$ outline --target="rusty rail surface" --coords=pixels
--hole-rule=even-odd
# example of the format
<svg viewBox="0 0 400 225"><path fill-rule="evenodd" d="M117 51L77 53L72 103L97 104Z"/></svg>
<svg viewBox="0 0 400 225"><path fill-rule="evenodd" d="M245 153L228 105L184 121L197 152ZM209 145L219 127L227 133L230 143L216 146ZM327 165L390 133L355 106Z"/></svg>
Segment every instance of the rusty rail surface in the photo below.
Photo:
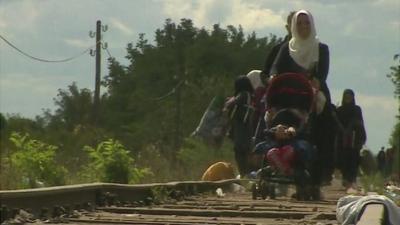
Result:
<svg viewBox="0 0 400 225"><path fill-rule="evenodd" d="M129 202L146 201L153 196L153 192L159 188L174 191L177 195L181 194L190 195L212 190L219 187L223 188L235 182L244 182L240 180L231 179L222 181L211 182L201 181L190 181L146 184L130 185L106 183L98 183L62 186L32 189L0 191L0 203L2 208L6 207L9 209L29 209L33 214L38 215L44 208L51 209L60 206L67 206L75 208L90 208L90 206L101 205L114 202Z"/></svg>
<svg viewBox="0 0 400 225"><path fill-rule="evenodd" d="M128 185L101 183L87 184L24 190L0 191L0 199L3 206L1 211L2 219L15 220L19 222L30 222L52 224L52 223L67 222L71 224L276 224L281 225L288 224L337 224L335 212L337 198L343 195L343 191L334 186L327 187L323 190L326 197L324 201L296 201L287 196L281 196L276 199L258 200L253 200L250 192L230 192L233 183L240 183L245 185L248 180L223 180L225 181L210 182L192 181L150 184L134 185ZM219 197L214 193L217 188L224 190L225 196Z"/></svg>

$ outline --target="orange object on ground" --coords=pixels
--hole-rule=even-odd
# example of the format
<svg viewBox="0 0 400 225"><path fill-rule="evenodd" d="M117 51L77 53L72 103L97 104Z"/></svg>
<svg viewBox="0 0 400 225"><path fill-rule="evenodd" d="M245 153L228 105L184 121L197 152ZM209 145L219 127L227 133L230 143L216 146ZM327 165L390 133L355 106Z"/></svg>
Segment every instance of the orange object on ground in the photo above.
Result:
<svg viewBox="0 0 400 225"><path fill-rule="evenodd" d="M234 169L231 163L225 162L218 162L213 164L203 173L201 180L204 181L215 181L229 179L234 179L235 177L234 173Z"/></svg>

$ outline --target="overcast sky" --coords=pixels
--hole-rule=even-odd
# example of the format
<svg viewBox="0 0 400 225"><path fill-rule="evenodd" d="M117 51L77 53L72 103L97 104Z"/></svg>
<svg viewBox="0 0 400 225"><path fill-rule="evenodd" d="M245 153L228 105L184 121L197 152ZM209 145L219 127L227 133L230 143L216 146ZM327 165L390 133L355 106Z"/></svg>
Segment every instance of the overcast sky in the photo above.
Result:
<svg viewBox="0 0 400 225"><path fill-rule="evenodd" d="M313 14L319 39L330 46L331 60L328 82L334 103L340 102L342 92L346 87L355 90L357 103L362 107L368 136L367 146L376 151L382 146L386 146L395 121L398 104L393 96L394 86L385 76L390 72L389 67L395 64L393 56L400 52L400 0L310 0L306 1L256 0L0 0L0 34L22 50L36 57L53 60L67 58L78 54L96 43L88 34L90 30L95 30L96 20L100 19L108 28L103 38L108 44L110 53L125 65L126 45L131 42L136 43L139 33L145 33L148 40L154 40L154 30L162 27L167 17L178 23L181 18L191 18L196 26L211 29L213 24L243 26L245 32L255 31L258 37L266 36L271 33L280 36L285 36L284 23L289 11L303 9L309 10ZM53 99L57 94L59 89L66 89L68 85L75 81L79 88L87 88L94 89L94 58L87 54L67 63L48 63L38 62L23 56L7 45L4 41L0 39L0 113L17 113L25 117L33 118L47 108L54 109ZM103 52L102 69L102 76L107 75L106 60L106 52Z"/></svg>

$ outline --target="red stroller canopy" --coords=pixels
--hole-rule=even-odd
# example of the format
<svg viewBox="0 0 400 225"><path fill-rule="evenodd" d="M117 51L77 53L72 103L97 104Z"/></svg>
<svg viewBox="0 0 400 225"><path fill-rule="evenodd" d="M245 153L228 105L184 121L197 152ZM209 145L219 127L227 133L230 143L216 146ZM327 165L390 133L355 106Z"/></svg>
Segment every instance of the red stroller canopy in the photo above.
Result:
<svg viewBox="0 0 400 225"><path fill-rule="evenodd" d="M267 106L267 110L273 107L280 108L296 108L304 110L308 112L311 111L314 96L312 87L307 75L299 73L286 73L275 76L271 81L267 90L266 100Z"/></svg>

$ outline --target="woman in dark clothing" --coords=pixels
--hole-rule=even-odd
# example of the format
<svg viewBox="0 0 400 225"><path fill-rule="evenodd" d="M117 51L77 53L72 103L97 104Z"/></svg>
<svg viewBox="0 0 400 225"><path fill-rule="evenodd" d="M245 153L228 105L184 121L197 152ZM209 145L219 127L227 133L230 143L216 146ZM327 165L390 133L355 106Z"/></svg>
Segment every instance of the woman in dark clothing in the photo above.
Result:
<svg viewBox="0 0 400 225"><path fill-rule="evenodd" d="M356 179L359 165L360 161L360 151L366 140L366 135L361 108L355 103L354 93L351 89L346 89L343 94L342 104L337 110L337 114L340 121L343 127L341 134L338 139L340 167L343 177L343 183L346 188L356 188Z"/></svg>
<svg viewBox="0 0 400 225"><path fill-rule="evenodd" d="M384 147L382 147L377 156L377 161L378 171L383 175L385 175L386 161L386 155L384 149Z"/></svg>
<svg viewBox="0 0 400 225"><path fill-rule="evenodd" d="M285 27L288 33L285 37L282 42L280 42L272 48L267 57L264 66L264 68L261 74L263 79L263 80L267 79L270 74L271 69L276 58L282 45L289 42L289 41L292 37L291 30L291 25L292 19L296 12L297 11L291 11L287 17L286 23Z"/></svg>
<svg viewBox="0 0 400 225"><path fill-rule="evenodd" d="M250 152L251 144L251 139L253 135L252 114L254 109L251 105L252 96L254 91L250 81L246 76L239 76L235 81L235 93L234 102L233 106L230 111L230 116L232 119L232 123L231 136L233 140L234 146L235 157L240 175L243 176L249 172L248 163L248 157Z"/></svg>
<svg viewBox="0 0 400 225"><path fill-rule="evenodd" d="M328 103L330 103L330 94L326 82L329 69L329 50L328 46L317 39L312 15L308 11L300 10L293 17L291 25L291 31L292 37L289 42L285 42L282 46L272 66L270 74L273 75L277 75L289 72L302 73L308 76L312 79L314 84L318 86L323 93L324 93Z"/></svg>
<svg viewBox="0 0 400 225"><path fill-rule="evenodd" d="M283 44L277 56L271 69L271 75L277 75L290 72L302 74L310 79L315 89L320 90L324 95L326 102L321 104L321 111L314 113L310 116L311 132L310 141L316 145L317 149L317 153L315 162L311 170L313 180L312 182L314 186L316 195L320 195L319 188L325 180L328 184L332 178L333 168L334 151L333 146L335 134L332 112L332 108L330 93L326 81L329 69L329 49L327 45L320 42L317 37L312 15L307 10L299 10L293 17L291 24L291 31L292 37L289 42ZM314 196L315 200L320 197Z"/></svg>

